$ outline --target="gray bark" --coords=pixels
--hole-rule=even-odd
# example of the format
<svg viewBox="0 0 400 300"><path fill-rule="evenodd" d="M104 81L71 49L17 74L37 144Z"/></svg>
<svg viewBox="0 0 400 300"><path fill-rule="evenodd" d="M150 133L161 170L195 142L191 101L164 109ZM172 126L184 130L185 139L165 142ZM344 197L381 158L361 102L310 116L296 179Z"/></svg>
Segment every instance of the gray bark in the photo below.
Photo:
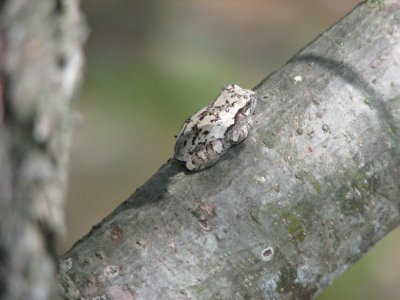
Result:
<svg viewBox="0 0 400 300"><path fill-rule="evenodd" d="M79 241L64 255L61 265L64 276L76 285L82 298L115 299L305 299L314 297L400 222L400 0L383 1L368 1L358 6L347 16L298 53L287 65L264 80L255 89L259 100L254 129L245 142L233 148L221 162L204 171L191 173L171 159L146 183Z"/></svg>
<svg viewBox="0 0 400 300"><path fill-rule="evenodd" d="M63 203L66 188L68 153L75 115L71 106L81 74L83 61L82 46L85 31L78 7L78 1L9 0L0 2L0 17L0 91L0 210L0 299L55 299L57 292L54 244L64 233Z"/></svg>

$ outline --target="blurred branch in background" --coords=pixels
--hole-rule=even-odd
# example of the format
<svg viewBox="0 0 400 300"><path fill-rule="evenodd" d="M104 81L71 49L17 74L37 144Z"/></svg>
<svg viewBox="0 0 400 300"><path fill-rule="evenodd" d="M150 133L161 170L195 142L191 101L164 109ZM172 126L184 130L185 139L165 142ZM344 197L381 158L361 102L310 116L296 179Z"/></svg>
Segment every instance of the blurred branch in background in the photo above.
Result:
<svg viewBox="0 0 400 300"><path fill-rule="evenodd" d="M85 297L100 296L151 299L159 297L175 299L184 298L209 299L213 297L225 299L244 298L308 298L318 293L381 238L399 223L399 156L398 117L399 101L398 60L399 44L398 1L368 1L306 48L288 64L257 87L260 99L258 123L250 140L231 151L226 160L211 169L188 176L175 162L168 163L141 188L72 248L64 257L62 267ZM265 262L265 247L272 247L276 252L271 261ZM210 231L204 231L199 224L205 220L213 225ZM167 105L166 115L173 106ZM164 144L158 140L156 147Z"/></svg>
<svg viewBox="0 0 400 300"><path fill-rule="evenodd" d="M86 33L78 6L78 1L9 0L1 1L0 36L1 89L0 148L0 299L55 299L57 295L56 291L55 244L65 234L64 210L70 143L75 121L72 105L81 76L83 61L82 46Z"/></svg>

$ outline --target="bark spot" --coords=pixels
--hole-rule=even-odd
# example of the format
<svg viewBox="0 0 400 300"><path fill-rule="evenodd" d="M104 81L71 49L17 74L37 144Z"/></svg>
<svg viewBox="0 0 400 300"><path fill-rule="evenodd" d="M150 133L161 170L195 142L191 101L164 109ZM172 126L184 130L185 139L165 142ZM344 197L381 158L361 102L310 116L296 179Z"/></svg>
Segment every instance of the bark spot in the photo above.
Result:
<svg viewBox="0 0 400 300"><path fill-rule="evenodd" d="M63 14L65 6L64 8L64 4L65 5L63 0L56 0L55 2L54 13L58 15L59 15Z"/></svg>
<svg viewBox="0 0 400 300"><path fill-rule="evenodd" d="M123 231L118 225L114 224L112 224L110 228L106 231L106 235L108 236L113 243L113 244L118 245L122 243L124 239L124 235Z"/></svg>
<svg viewBox="0 0 400 300"><path fill-rule="evenodd" d="M105 267L103 273L105 277L105 278L110 279L114 278L118 276L121 269L119 265L109 265Z"/></svg>
<svg viewBox="0 0 400 300"><path fill-rule="evenodd" d="M108 290L108 292L109 296L113 299L128 300L134 300L134 297L132 293L126 286L122 285L114 284L116 285L112 285Z"/></svg>
<svg viewBox="0 0 400 300"><path fill-rule="evenodd" d="M261 253L261 256L262 260L267 262L271 260L274 254L274 250L273 247L268 247L264 249L263 249Z"/></svg>
<svg viewBox="0 0 400 300"><path fill-rule="evenodd" d="M65 55L61 54L59 54L56 59L56 63L58 68L63 69L66 67L67 63L67 59Z"/></svg>
<svg viewBox="0 0 400 300"><path fill-rule="evenodd" d="M325 124L322 125L322 130L326 132L330 132L330 128L329 125Z"/></svg>
<svg viewBox="0 0 400 300"><path fill-rule="evenodd" d="M192 215L196 217L196 218L200 224L201 228L206 231L211 231L212 227L211 224L211 220L215 215L215 205L207 202L202 202L198 205L197 209L192 211Z"/></svg>

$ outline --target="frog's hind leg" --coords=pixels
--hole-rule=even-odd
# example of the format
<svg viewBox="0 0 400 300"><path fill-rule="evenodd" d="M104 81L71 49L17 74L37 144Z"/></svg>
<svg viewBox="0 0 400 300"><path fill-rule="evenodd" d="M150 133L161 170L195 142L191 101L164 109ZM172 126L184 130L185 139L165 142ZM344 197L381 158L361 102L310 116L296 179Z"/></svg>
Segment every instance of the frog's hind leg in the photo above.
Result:
<svg viewBox="0 0 400 300"><path fill-rule="evenodd" d="M251 119L250 119L244 114L240 113L236 116L235 120L235 124L230 127L227 131L227 138L233 145L241 143L248 135L251 128L253 124Z"/></svg>
<svg viewBox="0 0 400 300"><path fill-rule="evenodd" d="M218 139L206 145L201 146L200 148L196 149L195 153L191 156L189 160L187 160L186 165L187 169L194 171L203 169L211 166L215 164L221 157L226 151L228 149L220 139Z"/></svg>

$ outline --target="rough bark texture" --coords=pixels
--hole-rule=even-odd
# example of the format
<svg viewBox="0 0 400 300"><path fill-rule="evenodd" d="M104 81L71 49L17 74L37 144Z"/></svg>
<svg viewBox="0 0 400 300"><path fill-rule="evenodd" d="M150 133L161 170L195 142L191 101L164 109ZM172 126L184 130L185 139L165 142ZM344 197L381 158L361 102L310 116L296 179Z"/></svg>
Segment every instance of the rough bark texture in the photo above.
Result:
<svg viewBox="0 0 400 300"><path fill-rule="evenodd" d="M54 258L54 243L64 233L63 202L66 185L68 153L74 121L74 113L71 106L80 77L83 60L82 51L82 44L84 33L77 1L10 0L1 2L0 13L0 85L1 89L0 116L0 299L56 299L56 266Z"/></svg>
<svg viewBox="0 0 400 300"><path fill-rule="evenodd" d="M284 67L267 78L255 88L259 100L255 127L247 140L230 151L222 162L202 172L190 173L173 160L169 161L147 182L63 256L62 271L74 282L80 293L80 297L104 299L307 299L315 296L400 222L400 0L387 1L368 1L360 5L342 20L301 51Z"/></svg>

